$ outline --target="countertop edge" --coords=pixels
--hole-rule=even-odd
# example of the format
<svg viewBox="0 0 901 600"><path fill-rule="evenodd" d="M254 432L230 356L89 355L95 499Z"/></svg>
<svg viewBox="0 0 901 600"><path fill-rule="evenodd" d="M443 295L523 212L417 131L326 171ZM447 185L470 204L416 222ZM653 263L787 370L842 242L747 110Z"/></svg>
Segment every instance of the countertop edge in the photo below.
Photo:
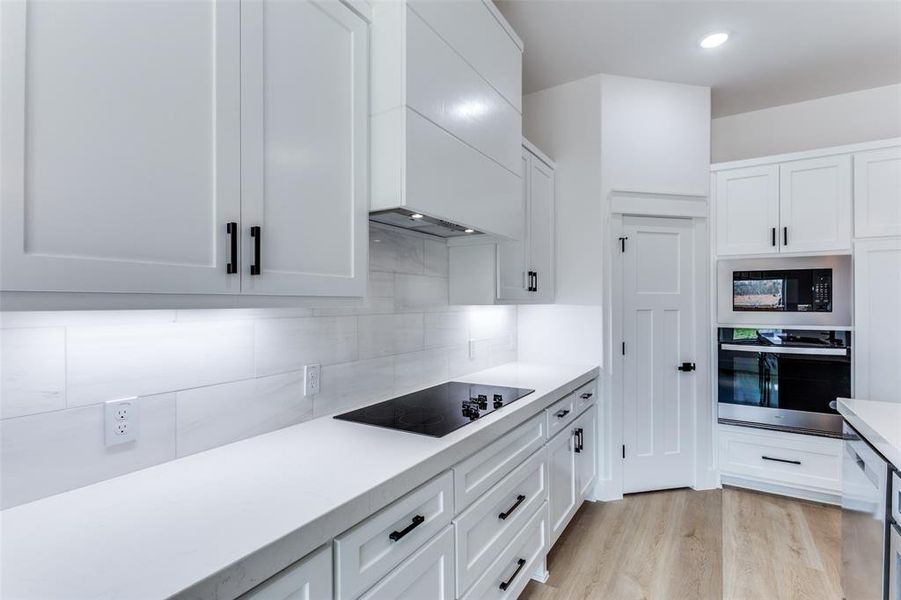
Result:
<svg viewBox="0 0 901 600"><path fill-rule="evenodd" d="M874 448L890 463L897 469L901 469L901 448L890 441L857 412L848 402L858 403L863 402L877 402L875 401L839 398L837 405L837 410L848 423Z"/></svg>

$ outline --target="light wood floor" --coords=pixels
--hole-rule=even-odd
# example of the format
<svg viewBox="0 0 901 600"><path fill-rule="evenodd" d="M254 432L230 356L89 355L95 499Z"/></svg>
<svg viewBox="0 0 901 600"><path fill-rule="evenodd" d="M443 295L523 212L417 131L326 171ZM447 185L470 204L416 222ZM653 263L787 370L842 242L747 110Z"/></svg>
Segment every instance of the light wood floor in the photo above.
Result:
<svg viewBox="0 0 901 600"><path fill-rule="evenodd" d="M773 600L840 600L840 514L838 508L731 488L709 491L676 490L633 495L615 503L585 503L548 556L549 581L544 585L531 581L520 598L529 600L632 599L676 600L684 599Z"/></svg>

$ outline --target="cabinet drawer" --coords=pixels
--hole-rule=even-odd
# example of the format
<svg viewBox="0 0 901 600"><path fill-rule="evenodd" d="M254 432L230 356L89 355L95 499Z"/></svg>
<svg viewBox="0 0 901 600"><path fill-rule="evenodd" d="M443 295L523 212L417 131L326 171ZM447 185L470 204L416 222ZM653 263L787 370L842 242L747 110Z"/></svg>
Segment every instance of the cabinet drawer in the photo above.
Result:
<svg viewBox="0 0 901 600"><path fill-rule="evenodd" d="M339 600L345 600L356 597L380 579L450 522L453 515L453 473L448 471L403 497L335 539L335 597Z"/></svg>
<svg viewBox="0 0 901 600"><path fill-rule="evenodd" d="M493 557L508 544L529 518L545 501L547 496L547 470L544 449L534 454L458 517L455 521L457 590L461 592L469 588L482 573Z"/></svg>
<svg viewBox="0 0 901 600"><path fill-rule="evenodd" d="M576 418L577 414L575 403L576 394L570 394L553 405L546 410L547 420L548 438L554 437L558 432L562 430Z"/></svg>
<svg viewBox="0 0 901 600"><path fill-rule="evenodd" d="M757 480L835 493L840 492L841 470L841 441L837 439L762 430L758 431L740 427L720 426L720 469L722 474L753 478Z"/></svg>
<svg viewBox="0 0 901 600"><path fill-rule="evenodd" d="M467 600L484 598L491 599L517 598L524 588L547 551L547 504L543 504L540 508L513 540L499 555L463 598Z"/></svg>
<svg viewBox="0 0 901 600"><path fill-rule="evenodd" d="M544 414L539 414L464 461L453 467L454 475L455 511L462 511L498 482L524 460L543 445L546 439L546 423Z"/></svg>
<svg viewBox="0 0 901 600"><path fill-rule="evenodd" d="M453 569L454 552L453 527L449 525L437 536L404 561L393 571L362 596L359 600L391 600L399 598L449 600L455 599Z"/></svg>
<svg viewBox="0 0 901 600"><path fill-rule="evenodd" d="M595 402L597 397L597 380L593 380L575 391L574 393L576 404L576 412L581 413Z"/></svg>
<svg viewBox="0 0 901 600"><path fill-rule="evenodd" d="M290 566L240 597L240 600L279 600L293 598L301 598L311 600L323 600L332 598L332 560L331 545L326 545Z"/></svg>

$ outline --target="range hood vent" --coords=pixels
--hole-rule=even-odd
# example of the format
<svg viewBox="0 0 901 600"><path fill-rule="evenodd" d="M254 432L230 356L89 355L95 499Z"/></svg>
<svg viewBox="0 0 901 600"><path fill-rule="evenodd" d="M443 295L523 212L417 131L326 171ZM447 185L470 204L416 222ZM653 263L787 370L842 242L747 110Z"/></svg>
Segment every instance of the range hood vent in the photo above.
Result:
<svg viewBox="0 0 901 600"><path fill-rule="evenodd" d="M482 232L440 219L401 208L371 212L369 217L371 221L442 238L464 237L483 234Z"/></svg>

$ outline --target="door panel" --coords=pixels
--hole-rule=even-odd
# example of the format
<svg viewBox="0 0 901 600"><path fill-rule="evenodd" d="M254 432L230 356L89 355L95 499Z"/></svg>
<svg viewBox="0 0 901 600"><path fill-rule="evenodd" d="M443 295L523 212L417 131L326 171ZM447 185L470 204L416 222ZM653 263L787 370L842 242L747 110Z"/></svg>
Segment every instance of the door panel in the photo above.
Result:
<svg viewBox="0 0 901 600"><path fill-rule="evenodd" d="M773 236L779 225L779 191L778 166L768 166L722 171L716 175L716 221L717 251L718 255L769 254L779 252L778 243Z"/></svg>
<svg viewBox="0 0 901 600"><path fill-rule="evenodd" d="M896 236L901 235L901 146L854 154L854 216L856 237Z"/></svg>
<svg viewBox="0 0 901 600"><path fill-rule="evenodd" d="M584 500L589 494L589 490L594 483L597 473L598 450L597 437L597 407L593 406L581 415L575 425L577 430L581 430L580 441L580 451L576 456L577 497Z"/></svg>
<svg viewBox="0 0 901 600"><path fill-rule="evenodd" d="M681 363L695 361L694 321L694 226L691 220L625 217L624 234L627 238L624 260L623 304L624 316L623 331L626 350L623 362L624 440L626 447L624 465L624 492L632 492L691 485L693 481L694 433L692 418L696 389L695 373L676 370Z"/></svg>
<svg viewBox="0 0 901 600"><path fill-rule="evenodd" d="M841 250L850 249L851 227L851 156L837 156L785 163L780 166L780 248L782 252L795 252Z"/></svg>
<svg viewBox="0 0 901 600"><path fill-rule="evenodd" d="M227 250L226 223L239 221L239 16L237 3L160 1L110 2L53 2L39 1L2 3L2 206L2 290L189 293L238 293L239 276L226 274Z"/></svg>
<svg viewBox="0 0 901 600"><path fill-rule="evenodd" d="M291 0L243 3L241 8L242 62L242 202L245 255L241 289L246 293L322 295L363 295L365 287L368 198L368 24L338 1ZM252 275L248 267L256 262L255 247L248 231L255 226L260 226L260 274Z"/></svg>
<svg viewBox="0 0 901 600"><path fill-rule="evenodd" d="M555 206L554 200L555 188L554 171L539 159L533 156L529 173L530 184L529 207L529 261L536 276L537 290L532 295L535 302L552 302L554 297L554 271L553 266L554 252Z"/></svg>
<svg viewBox="0 0 901 600"><path fill-rule="evenodd" d="M550 532L551 546L562 532L577 508L574 453L572 427L568 427L562 431L547 444L548 460L548 500L550 516Z"/></svg>
<svg viewBox="0 0 901 600"><path fill-rule="evenodd" d="M531 162L534 160L528 150L522 149L522 202L521 213L523 221L522 235L520 240L498 243L497 248L497 279L498 283L497 298L503 300L527 300L533 293L527 291L527 272L529 264L529 254L527 250L527 242L530 238L529 223L529 206Z"/></svg>

